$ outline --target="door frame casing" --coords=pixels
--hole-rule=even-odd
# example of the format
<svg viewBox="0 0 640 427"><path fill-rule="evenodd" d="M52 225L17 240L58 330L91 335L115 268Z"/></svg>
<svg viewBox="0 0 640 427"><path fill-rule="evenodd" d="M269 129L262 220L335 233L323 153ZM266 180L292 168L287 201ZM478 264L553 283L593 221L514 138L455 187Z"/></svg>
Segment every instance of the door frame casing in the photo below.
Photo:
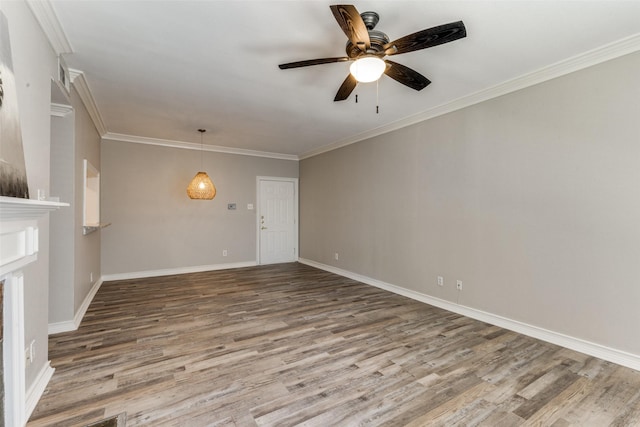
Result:
<svg viewBox="0 0 640 427"><path fill-rule="evenodd" d="M284 177L261 176L257 176L256 181L256 262L257 266L262 264L261 255L261 239L260 220L262 207L261 205L260 182L263 181L270 181L291 182L294 186L293 215L294 213L294 253L293 260L297 261L299 254L299 191L298 178Z"/></svg>

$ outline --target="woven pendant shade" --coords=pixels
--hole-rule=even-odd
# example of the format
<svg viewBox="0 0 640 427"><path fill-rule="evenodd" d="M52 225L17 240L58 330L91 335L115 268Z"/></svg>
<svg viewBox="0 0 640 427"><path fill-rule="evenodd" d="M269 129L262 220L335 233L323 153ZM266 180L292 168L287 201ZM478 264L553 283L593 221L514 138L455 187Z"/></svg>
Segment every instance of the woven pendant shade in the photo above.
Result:
<svg viewBox="0 0 640 427"><path fill-rule="evenodd" d="M192 199L199 199L210 200L214 198L216 194L216 189L213 183L209 177L206 172L198 172L192 180L187 188L187 192L188 196Z"/></svg>
<svg viewBox="0 0 640 427"><path fill-rule="evenodd" d="M187 188L187 193L190 199L209 200L213 199L216 194L216 189L212 181L206 172L199 171L191 181ZM201 154L200 159L201 167L202 169L203 134L207 131L204 129L197 129L201 136Z"/></svg>

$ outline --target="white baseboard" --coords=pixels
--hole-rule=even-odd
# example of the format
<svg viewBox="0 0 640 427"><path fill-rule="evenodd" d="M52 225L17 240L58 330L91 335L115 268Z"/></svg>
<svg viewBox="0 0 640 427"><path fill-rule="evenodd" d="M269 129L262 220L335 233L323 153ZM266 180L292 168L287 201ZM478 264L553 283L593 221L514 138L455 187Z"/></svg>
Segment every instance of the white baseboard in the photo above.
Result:
<svg viewBox="0 0 640 427"><path fill-rule="evenodd" d="M481 321L520 333L538 339L605 360L640 371L640 356L559 333L483 311L437 298L342 269L299 257L298 262L370 285L434 306Z"/></svg>
<svg viewBox="0 0 640 427"><path fill-rule="evenodd" d="M55 370L50 364L48 360L39 373L36 379L26 392L25 411L25 420L28 420L32 413L45 390Z"/></svg>
<svg viewBox="0 0 640 427"><path fill-rule="evenodd" d="M89 307L89 306L99 289L103 282L103 278L102 277L96 281L96 283L92 287L89 292L86 296L74 317L73 322L76 330L79 327L84 316Z"/></svg>
<svg viewBox="0 0 640 427"><path fill-rule="evenodd" d="M125 280L151 277L155 277L171 275L210 271L229 269L249 267L257 265L256 261L248 261L246 262L229 263L223 264L207 265L175 268L156 270L142 271L126 273L113 274L103 275L101 279L104 281Z"/></svg>
<svg viewBox="0 0 640 427"><path fill-rule="evenodd" d="M70 320L68 321L56 322L48 324L48 333L49 335L73 331L77 329L75 325L74 321Z"/></svg>
<svg viewBox="0 0 640 427"><path fill-rule="evenodd" d="M94 283L94 284L76 313L73 320L51 323L48 326L48 335L77 330L89 306L104 280L101 278Z"/></svg>

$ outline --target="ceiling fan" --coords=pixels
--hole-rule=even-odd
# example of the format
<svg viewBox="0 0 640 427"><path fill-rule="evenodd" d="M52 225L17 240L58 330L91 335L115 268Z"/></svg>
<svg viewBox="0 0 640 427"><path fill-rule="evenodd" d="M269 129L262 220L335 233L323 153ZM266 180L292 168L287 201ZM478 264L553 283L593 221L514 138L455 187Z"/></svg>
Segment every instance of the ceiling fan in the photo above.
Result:
<svg viewBox="0 0 640 427"><path fill-rule="evenodd" d="M365 82L376 81L383 73L400 83L418 91L422 89L431 83L427 78L414 70L398 63L384 58L390 56L432 47L466 37L466 30L462 21L454 22L419 31L390 42L388 36L382 32L374 29L379 20L379 15L375 12L368 11L360 14L353 5L332 5L330 8L336 20L349 39L346 46L346 57L321 58L287 63L278 65L280 69L296 68L329 63L353 61L349 74L340 87L333 101L346 100L355 88L358 82Z"/></svg>

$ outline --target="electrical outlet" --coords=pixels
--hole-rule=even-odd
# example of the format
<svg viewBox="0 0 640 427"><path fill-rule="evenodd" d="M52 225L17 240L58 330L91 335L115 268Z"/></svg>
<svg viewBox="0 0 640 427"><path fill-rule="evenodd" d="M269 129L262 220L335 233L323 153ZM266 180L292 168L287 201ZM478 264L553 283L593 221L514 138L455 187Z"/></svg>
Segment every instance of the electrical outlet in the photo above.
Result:
<svg viewBox="0 0 640 427"><path fill-rule="evenodd" d="M463 288L463 284L461 280L457 280L456 284L457 290L461 291Z"/></svg>
<svg viewBox="0 0 640 427"><path fill-rule="evenodd" d="M228 254L228 252L225 248L222 252L223 257L226 257Z"/></svg>
<svg viewBox="0 0 640 427"><path fill-rule="evenodd" d="M437 276L437 282L438 286L442 286L441 287L444 285L444 278L441 276Z"/></svg>
<svg viewBox="0 0 640 427"><path fill-rule="evenodd" d="M339 260L339 254L336 252L334 255L335 260Z"/></svg>
<svg viewBox="0 0 640 427"><path fill-rule="evenodd" d="M27 365L33 363L33 362L35 358L35 340L32 340L30 344L26 349L25 347L25 361Z"/></svg>

